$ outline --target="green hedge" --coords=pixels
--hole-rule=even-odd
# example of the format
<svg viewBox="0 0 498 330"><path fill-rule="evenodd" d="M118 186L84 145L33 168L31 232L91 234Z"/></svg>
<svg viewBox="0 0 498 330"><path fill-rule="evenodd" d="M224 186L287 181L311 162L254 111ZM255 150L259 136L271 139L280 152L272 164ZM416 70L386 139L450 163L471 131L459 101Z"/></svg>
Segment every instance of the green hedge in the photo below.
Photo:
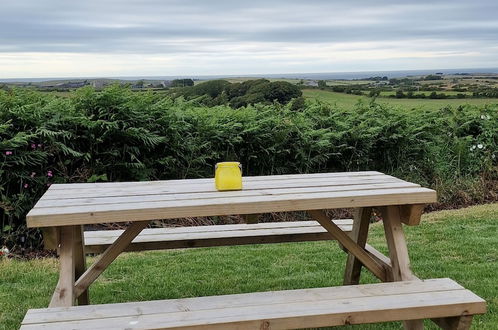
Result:
<svg viewBox="0 0 498 330"><path fill-rule="evenodd" d="M446 108L435 111L413 111L377 104L358 104L353 111L315 102L307 102L302 111L291 111L291 105L255 105L235 110L227 106L208 107L151 93L138 93L115 85L99 92L85 87L66 97L24 90L0 91L0 209L2 237L0 245L32 247L39 243L39 232L26 230L24 216L51 183L139 180L210 177L216 162L227 160L241 160L246 175L319 172L326 171L379 170L438 189L442 205L450 206L496 199L497 178L498 106Z"/></svg>

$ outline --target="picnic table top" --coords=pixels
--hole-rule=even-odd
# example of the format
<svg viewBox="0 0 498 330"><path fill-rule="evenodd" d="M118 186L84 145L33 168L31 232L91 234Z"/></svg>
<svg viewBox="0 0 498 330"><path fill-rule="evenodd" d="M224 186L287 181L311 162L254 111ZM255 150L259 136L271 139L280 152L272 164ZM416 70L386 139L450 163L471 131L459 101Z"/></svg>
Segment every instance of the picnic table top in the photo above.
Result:
<svg viewBox="0 0 498 330"><path fill-rule="evenodd" d="M243 190L219 192L215 188L213 178L157 181L59 184L52 185L28 214L27 219L28 227L42 227L162 219L189 217L308 210L431 203L436 202L436 191L375 171L324 173L243 177Z"/></svg>

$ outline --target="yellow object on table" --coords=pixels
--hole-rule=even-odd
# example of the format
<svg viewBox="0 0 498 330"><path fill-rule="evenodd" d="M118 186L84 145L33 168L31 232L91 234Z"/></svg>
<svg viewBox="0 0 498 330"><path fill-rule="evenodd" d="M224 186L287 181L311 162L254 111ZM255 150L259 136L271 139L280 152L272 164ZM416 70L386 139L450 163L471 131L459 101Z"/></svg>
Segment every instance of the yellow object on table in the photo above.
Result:
<svg viewBox="0 0 498 330"><path fill-rule="evenodd" d="M216 164L215 169L215 181L216 189L220 191L233 190L242 190L242 170L240 162L222 162Z"/></svg>

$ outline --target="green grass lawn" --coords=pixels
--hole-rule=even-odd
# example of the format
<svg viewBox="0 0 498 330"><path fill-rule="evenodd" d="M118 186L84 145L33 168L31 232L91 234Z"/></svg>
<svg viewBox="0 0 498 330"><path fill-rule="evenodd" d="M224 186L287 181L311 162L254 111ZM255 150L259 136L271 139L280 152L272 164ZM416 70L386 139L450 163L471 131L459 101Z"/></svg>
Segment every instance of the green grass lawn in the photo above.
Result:
<svg viewBox="0 0 498 330"><path fill-rule="evenodd" d="M420 108L431 109L438 109L449 105L452 106L457 106L466 104L475 105L498 104L498 99L496 98L455 99L399 99L393 98L381 97L376 99L376 103L394 105L410 109ZM370 97L347 94L314 89L306 89L302 91L305 98L314 99L324 102L335 104L340 107L353 108L359 101L367 103L372 100Z"/></svg>
<svg viewBox="0 0 498 330"><path fill-rule="evenodd" d="M261 291L333 286L340 285L345 262L345 255L334 242L306 242L298 243L226 247L134 253L128 253L120 256L91 288L90 296L93 304L215 295ZM488 301L488 314L474 318L473 329L498 329L498 203L457 210L437 212L425 215L420 226L406 228L412 265L415 272L420 278L435 278L450 277ZM49 258L29 261L0 260L0 329L17 329L27 309L46 307L57 280L57 260ZM382 225L373 224L369 242L386 253ZM400 323L364 325L353 327L360 329L401 329ZM377 282L367 271L363 271L362 283ZM431 330L435 328L428 320L427 324Z"/></svg>

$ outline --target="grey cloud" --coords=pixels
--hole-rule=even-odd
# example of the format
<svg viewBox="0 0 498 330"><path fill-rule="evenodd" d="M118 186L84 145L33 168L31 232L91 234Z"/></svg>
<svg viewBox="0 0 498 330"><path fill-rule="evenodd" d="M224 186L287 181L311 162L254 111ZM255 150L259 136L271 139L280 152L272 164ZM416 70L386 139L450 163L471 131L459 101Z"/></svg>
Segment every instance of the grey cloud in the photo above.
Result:
<svg viewBox="0 0 498 330"><path fill-rule="evenodd" d="M272 1L254 0L250 2L218 0L213 1L191 0L164 1L160 0L134 1L60 1L18 0L13 3L3 3L0 12L0 52L66 52L89 53L172 53L208 51L206 46L215 44L272 43L296 44L301 43L380 42L400 40L404 41L424 39L447 41L498 42L498 1L488 1L471 2L465 1L422 1L404 2L383 0L377 1L308 1L286 0ZM179 44L181 40L195 40L189 43Z"/></svg>

